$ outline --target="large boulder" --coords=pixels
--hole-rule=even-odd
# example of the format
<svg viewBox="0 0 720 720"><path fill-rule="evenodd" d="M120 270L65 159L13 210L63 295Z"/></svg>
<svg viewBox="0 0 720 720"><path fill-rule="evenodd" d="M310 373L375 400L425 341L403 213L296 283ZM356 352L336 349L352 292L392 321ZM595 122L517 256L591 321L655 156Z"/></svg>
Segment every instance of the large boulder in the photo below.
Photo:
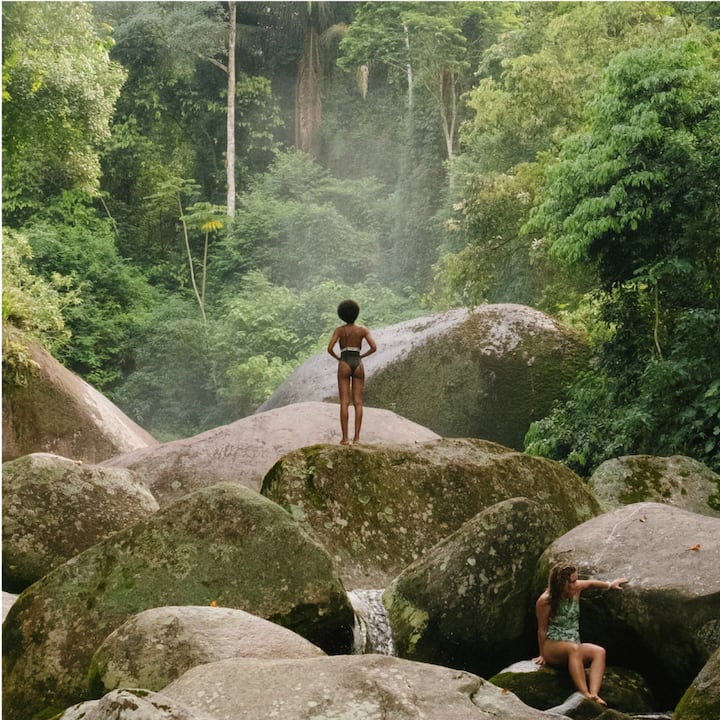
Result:
<svg viewBox="0 0 720 720"><path fill-rule="evenodd" d="M565 531L601 512L598 503L575 474L559 463L525 455L495 444L473 439L443 439L414 445L352 446L322 445L300 449L280 459L265 478L261 492L285 508L326 546L347 588L383 588L409 565L479 512L500 501L514 497L528 497L541 504Z"/></svg>
<svg viewBox="0 0 720 720"><path fill-rule="evenodd" d="M248 720L277 717L286 720L418 720L540 720L548 716L525 705L509 692L504 692L481 678L461 671L379 655L363 655L294 660L267 660L231 659L196 667L161 691L176 702L219 719Z"/></svg>
<svg viewBox="0 0 720 720"><path fill-rule="evenodd" d="M160 508L150 492L129 470L88 465L50 454L36 453L3 464L2 473L3 502L2 507L2 531L3 587L14 592L20 592L59 565L118 531L145 519Z"/></svg>
<svg viewBox="0 0 720 720"><path fill-rule="evenodd" d="M720 716L720 647L713 654L681 699L673 716L674 720L717 720Z"/></svg>
<svg viewBox="0 0 720 720"><path fill-rule="evenodd" d="M23 348L28 360L26 376L19 382L3 381L2 406L2 426L3 462L31 453L48 452L91 463L98 463L115 455L156 444L156 440L98 391L59 363L38 344L17 331L9 330L2 343L12 342Z"/></svg>
<svg viewBox="0 0 720 720"><path fill-rule="evenodd" d="M454 310L373 330L379 351L366 360L365 401L369 406L387 408L446 437L476 437L490 440L521 450L530 422L546 416L554 401L563 395L565 387L588 362L587 344L579 334L538 311L522 305L500 304L480 306L473 311ZM265 410L307 400L335 400L337 396L335 361L325 352L318 352L297 369L259 409Z"/></svg>
<svg viewBox="0 0 720 720"><path fill-rule="evenodd" d="M589 480L589 486L603 506L608 510L635 503L647 501L665 503L697 513L720 517L720 476L698 461L684 456L659 457L644 455L635 455L610 459L600 465Z"/></svg>
<svg viewBox="0 0 720 720"><path fill-rule="evenodd" d="M241 610L207 606L174 606L149 609L132 617L105 639L93 656L89 677L92 694L97 696L118 688L141 688L158 691L196 665L234 657L275 658L297 658L323 656L323 651L299 635L281 626Z"/></svg>
<svg viewBox="0 0 720 720"><path fill-rule="evenodd" d="M492 683L515 694L525 703L538 709L557 711L558 707L571 718L579 716L587 717L594 706L595 711L591 716L599 716L602 711L601 706L589 700L582 708L584 698L577 691L566 669L557 669L547 666L539 666L531 660L514 663L489 679ZM640 714L650 714L661 709L643 677L638 673L625 668L607 667L603 679L600 695L612 709L625 713Z"/></svg>
<svg viewBox="0 0 720 720"><path fill-rule="evenodd" d="M560 560L576 563L580 576L607 579L626 577L631 579L623 591L585 592L581 599L581 635L584 641L596 642L607 649L609 663L634 669L643 674L664 707L673 707L720 643L720 520L658 503L638 503L623 507L587 521L554 541L540 559L536 576L536 592L543 590L551 566Z"/></svg>
<svg viewBox="0 0 720 720"><path fill-rule="evenodd" d="M306 534L286 512L257 493L241 486L224 484L195 492L137 525L120 532L63 564L22 593L8 614L3 627L4 680L3 685L3 709L15 720L22 720L53 708L61 709L88 697L87 676L92 656L106 637L132 616L149 608L173 605L216 605L241 609L290 628L328 652L346 652L352 645L353 611L326 552Z"/></svg>
<svg viewBox="0 0 720 720"><path fill-rule="evenodd" d="M525 498L514 498L496 504L478 514L408 567L390 585L382 598L389 615L398 656L463 669L487 678L518 657L528 656L538 644L535 635L528 626L527 608L531 603L532 582L537 560L550 542L563 533L563 524L556 515L540 504Z"/></svg>
<svg viewBox="0 0 720 720"><path fill-rule="evenodd" d="M179 440L115 457L105 462L107 466L131 468L141 475L162 506L194 490L221 482L236 482L257 490L265 474L277 460L289 452L305 446L340 440L339 407L336 403L304 402L251 416L187 439ZM420 442L438 438L437 434L387 410L365 408L362 438L365 443L403 443Z"/></svg>

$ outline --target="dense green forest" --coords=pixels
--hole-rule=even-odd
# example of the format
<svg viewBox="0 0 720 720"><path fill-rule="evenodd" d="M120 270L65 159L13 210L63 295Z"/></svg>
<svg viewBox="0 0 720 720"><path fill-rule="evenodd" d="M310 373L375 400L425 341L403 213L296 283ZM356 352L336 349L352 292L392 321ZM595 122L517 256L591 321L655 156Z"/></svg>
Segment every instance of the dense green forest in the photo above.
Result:
<svg viewBox="0 0 720 720"><path fill-rule="evenodd" d="M528 304L586 330L594 351L593 368L572 387L569 399L529 430L526 450L561 460L585 475L606 458L629 453L688 454L720 471L720 3L690 2L368 2L3 2L3 322L24 329L160 440L186 437L250 414L306 357L323 347L336 322L335 306L346 295L359 300L363 323L375 328L452 307L504 301ZM22 382L24 353L3 335L3 382Z"/></svg>

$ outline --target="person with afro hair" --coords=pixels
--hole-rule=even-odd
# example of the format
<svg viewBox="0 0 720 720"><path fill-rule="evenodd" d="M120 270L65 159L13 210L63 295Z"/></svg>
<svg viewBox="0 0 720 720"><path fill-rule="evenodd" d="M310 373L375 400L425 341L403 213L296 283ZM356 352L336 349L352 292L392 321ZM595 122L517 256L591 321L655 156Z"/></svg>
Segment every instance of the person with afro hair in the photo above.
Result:
<svg viewBox="0 0 720 720"><path fill-rule="evenodd" d="M365 377L365 371L362 359L377 351L376 344L368 328L355 323L360 311L359 305L354 300L344 300L339 305L336 311L345 324L335 328L328 346L328 353L338 361L337 375L340 404L341 444L350 444L348 428L349 410L351 399L355 410L353 443L359 443L363 414L363 397ZM367 349L363 351L363 341L368 345ZM339 344L340 354L334 348Z"/></svg>

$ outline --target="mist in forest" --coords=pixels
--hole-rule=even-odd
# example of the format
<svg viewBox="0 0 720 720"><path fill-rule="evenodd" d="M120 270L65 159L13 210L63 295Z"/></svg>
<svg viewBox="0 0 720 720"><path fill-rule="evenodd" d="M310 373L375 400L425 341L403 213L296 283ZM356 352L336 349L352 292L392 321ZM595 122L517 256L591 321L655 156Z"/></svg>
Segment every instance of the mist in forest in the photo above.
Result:
<svg viewBox="0 0 720 720"><path fill-rule="evenodd" d="M304 360L327 344L339 300L352 296L362 307L360 321L374 329L452 308L509 301L537 308L584 333L594 350L594 373L578 378L567 403L530 429L528 450L566 461L583 474L617 452L686 453L717 468L720 461L720 379L712 359L720 355L720 260L717 247L718 3L385 3L58 2L3 5L3 295L4 321L25 330L161 441L188 436L251 414ZM23 354L6 348L6 362Z"/></svg>

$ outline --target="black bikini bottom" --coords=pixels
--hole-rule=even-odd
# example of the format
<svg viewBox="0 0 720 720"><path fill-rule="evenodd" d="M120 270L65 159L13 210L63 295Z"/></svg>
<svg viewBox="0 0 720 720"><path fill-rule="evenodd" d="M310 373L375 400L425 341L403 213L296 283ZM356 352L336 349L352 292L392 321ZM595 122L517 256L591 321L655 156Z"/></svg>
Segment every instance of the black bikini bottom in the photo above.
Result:
<svg viewBox="0 0 720 720"><path fill-rule="evenodd" d="M351 376L353 376L357 368L361 363L360 352L353 350L341 350L341 360L349 365L351 369Z"/></svg>

